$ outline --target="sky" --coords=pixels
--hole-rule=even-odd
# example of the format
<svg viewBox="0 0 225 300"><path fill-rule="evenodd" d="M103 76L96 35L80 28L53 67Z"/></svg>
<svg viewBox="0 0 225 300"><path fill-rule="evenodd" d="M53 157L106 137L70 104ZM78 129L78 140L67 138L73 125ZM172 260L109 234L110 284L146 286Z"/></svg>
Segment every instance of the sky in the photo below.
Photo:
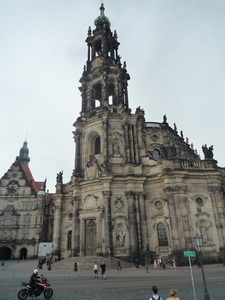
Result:
<svg viewBox="0 0 225 300"><path fill-rule="evenodd" d="M1 109L0 126L1 133L0 162L0 178L10 168L25 140L27 138L30 160L29 166L36 182L47 179L47 188L51 193L55 192L56 173L63 171L64 184L70 180L74 168L75 154L75 145L72 132L74 128L72 125L81 112L81 95L78 89L79 83L87 57L87 46L85 42L89 25L94 30L94 21L99 15L100 0L0 0L0 105ZM119 44L119 54L126 63L131 79L128 86L129 104L133 114L138 106L144 109L147 122L162 122L165 114L171 128L175 122L178 132L182 130L185 138L189 137L189 143L193 143L203 160L202 144L214 145L214 157L220 167L225 167L225 141L223 134L225 123L224 113L225 109L225 0L190 0L186 1L174 0L104 0L105 14L111 22L111 31L117 30Z"/></svg>

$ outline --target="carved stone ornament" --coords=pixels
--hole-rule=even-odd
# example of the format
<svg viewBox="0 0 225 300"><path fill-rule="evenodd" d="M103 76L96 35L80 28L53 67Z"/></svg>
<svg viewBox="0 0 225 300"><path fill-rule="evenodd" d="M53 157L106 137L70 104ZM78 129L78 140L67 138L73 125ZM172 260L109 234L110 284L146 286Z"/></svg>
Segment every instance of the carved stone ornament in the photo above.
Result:
<svg viewBox="0 0 225 300"><path fill-rule="evenodd" d="M74 196L72 199L71 203L73 206L75 202L81 202L82 199L81 196Z"/></svg>
<svg viewBox="0 0 225 300"><path fill-rule="evenodd" d="M124 206L124 201L123 203L122 197L116 197L116 199L114 203L115 203L115 211L117 212L122 211Z"/></svg>
<svg viewBox="0 0 225 300"><path fill-rule="evenodd" d="M169 194L173 193L171 194L185 194L189 191L188 190L187 186L169 186L167 187L166 187L163 189L165 193Z"/></svg>
<svg viewBox="0 0 225 300"><path fill-rule="evenodd" d="M102 194L104 198L108 198L111 197L111 191L102 191Z"/></svg>
<svg viewBox="0 0 225 300"><path fill-rule="evenodd" d="M104 163L99 165L98 161L94 155L90 155L86 165L85 174L85 176L86 180L93 179L101 177L108 176L110 175L110 169L109 165L105 162Z"/></svg>
<svg viewBox="0 0 225 300"><path fill-rule="evenodd" d="M61 210L61 205L59 204L55 204L54 207L54 211L59 210Z"/></svg>
<svg viewBox="0 0 225 300"><path fill-rule="evenodd" d="M126 193L125 191L125 194L127 198L134 197L135 197L135 192L131 191L127 191Z"/></svg>
<svg viewBox="0 0 225 300"><path fill-rule="evenodd" d="M122 133L121 135L119 132L114 132L111 137L110 140L112 147L112 156L115 157L122 157L121 151L121 147L123 139Z"/></svg>
<svg viewBox="0 0 225 300"><path fill-rule="evenodd" d="M210 194L215 194L213 195L218 194L222 194L222 188L219 186L215 187L217 186L210 186L212 187L208 187L208 190Z"/></svg>
<svg viewBox="0 0 225 300"><path fill-rule="evenodd" d="M98 177L98 164L97 160L94 155L90 155L86 165L86 170L85 170L86 175L86 179L94 179Z"/></svg>
<svg viewBox="0 0 225 300"><path fill-rule="evenodd" d="M14 180L10 182L7 188L7 195L13 196L18 195L18 182Z"/></svg>

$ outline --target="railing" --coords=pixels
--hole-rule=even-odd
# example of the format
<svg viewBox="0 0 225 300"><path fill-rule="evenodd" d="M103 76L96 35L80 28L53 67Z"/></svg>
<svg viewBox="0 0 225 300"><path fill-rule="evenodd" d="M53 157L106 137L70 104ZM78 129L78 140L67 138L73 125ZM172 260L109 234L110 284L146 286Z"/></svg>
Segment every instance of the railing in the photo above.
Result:
<svg viewBox="0 0 225 300"><path fill-rule="evenodd" d="M200 161L193 161L183 160L185 161L181 161L180 164L181 168L184 169L203 169L204 167L202 162Z"/></svg>

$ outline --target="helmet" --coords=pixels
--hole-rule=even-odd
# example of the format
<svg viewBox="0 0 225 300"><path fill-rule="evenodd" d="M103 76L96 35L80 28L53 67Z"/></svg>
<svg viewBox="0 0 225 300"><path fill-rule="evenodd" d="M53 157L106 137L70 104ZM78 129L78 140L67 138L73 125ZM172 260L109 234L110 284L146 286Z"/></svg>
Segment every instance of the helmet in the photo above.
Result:
<svg viewBox="0 0 225 300"><path fill-rule="evenodd" d="M38 274L38 269L34 269L33 273L36 274Z"/></svg>

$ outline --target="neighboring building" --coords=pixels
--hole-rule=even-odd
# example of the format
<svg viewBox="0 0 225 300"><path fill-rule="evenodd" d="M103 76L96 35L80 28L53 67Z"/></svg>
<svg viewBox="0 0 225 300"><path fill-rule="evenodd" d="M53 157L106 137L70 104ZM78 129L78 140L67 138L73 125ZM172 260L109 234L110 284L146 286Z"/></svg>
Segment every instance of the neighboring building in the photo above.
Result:
<svg viewBox="0 0 225 300"><path fill-rule="evenodd" d="M140 255L147 250L152 256L166 256L177 250L193 249L193 237L198 231L203 237L205 255L217 258L225 242L225 204L224 200L225 170L217 166L217 161L213 159L213 152L211 147L204 146L205 159L201 160L193 147L176 129L169 126L165 115L162 123L146 122L143 109L138 107L133 114L129 105L127 85L130 78L126 68L126 63L121 63L118 51L119 44L116 32L112 33L109 20L104 14L103 3L100 8L100 15L95 21L95 30L89 29L86 41L88 48L87 61L80 82L81 99L82 106L80 114L74 124L74 137L76 144L75 167L70 182L63 184L62 171L57 176L56 192L53 197L54 210L53 253L57 258L70 256L72 250L74 255L87 256L101 255L110 252L117 256L124 257Z"/></svg>
<svg viewBox="0 0 225 300"><path fill-rule="evenodd" d="M29 156L29 151L27 147L27 141L25 141L19 155L8 171L4 175L0 180L0 259L24 259L37 257L39 242L44 241L48 241L50 237L48 235L50 231L49 217L48 214L48 204L51 199L52 195L45 192L46 185L46 181L36 182L33 177L28 164L30 160Z"/></svg>

